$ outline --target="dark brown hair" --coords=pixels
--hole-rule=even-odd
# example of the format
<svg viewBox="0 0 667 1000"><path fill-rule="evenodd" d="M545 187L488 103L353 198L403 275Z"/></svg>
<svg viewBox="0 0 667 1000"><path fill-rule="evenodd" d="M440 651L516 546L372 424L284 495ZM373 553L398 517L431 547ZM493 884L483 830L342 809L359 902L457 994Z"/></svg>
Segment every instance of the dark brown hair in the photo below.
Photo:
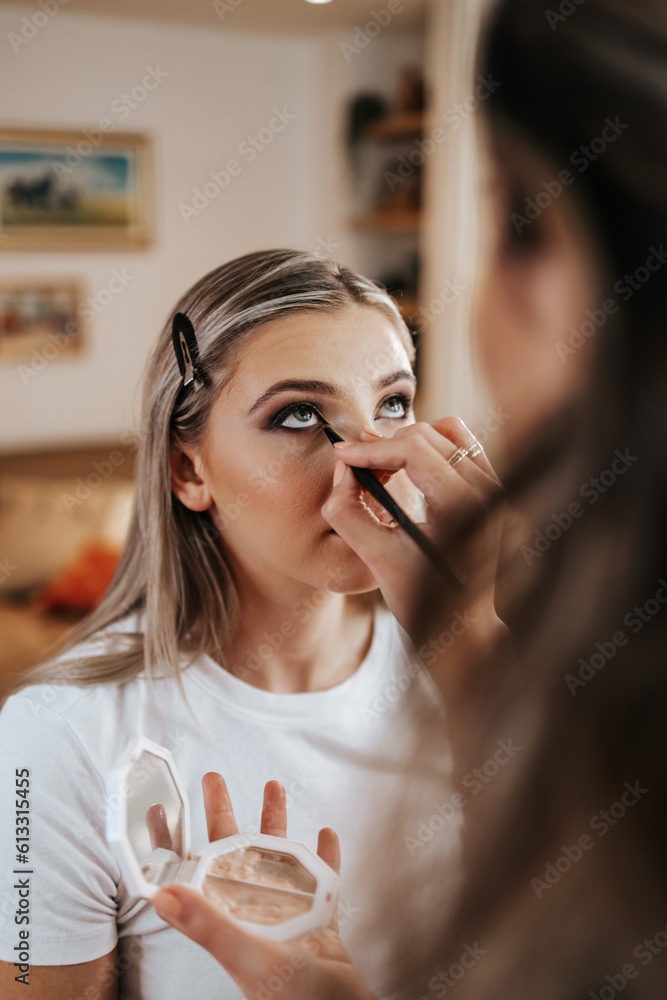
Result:
<svg viewBox="0 0 667 1000"><path fill-rule="evenodd" d="M426 979L414 972L414 997L449 996L445 977L467 945L479 944L481 958L464 971L451 995L478 1000L575 1000L616 996L650 998L664 997L665 958L641 942L667 939L667 607L667 262L664 241L667 236L667 7L657 0L574 0L549 8L535 0L502 0L491 12L479 51L479 71L501 83L483 109L488 142L509 190L505 253L539 253L539 222L522 228L513 219L546 181L568 167L576 179L564 196L592 238L600 286L619 307L595 332L593 372L584 397L542 433L528 455L505 479L510 501L521 507L528 497L549 497L533 527L545 541L508 613L518 658L509 669L501 656L477 669L454 725L462 739L464 763L482 765L501 739L513 739L522 749L502 774L465 808L464 825L466 884L452 923L440 927ZM559 523L553 518L582 496L581 489L612 466L619 453L631 457L631 469L585 505L584 516ZM579 170L571 156L597 138L607 119L624 126L623 137ZM447 596L425 586L418 624L423 638L438 632ZM510 573L528 562L518 550L503 570ZM531 174L527 162L547 163L549 174Z"/></svg>

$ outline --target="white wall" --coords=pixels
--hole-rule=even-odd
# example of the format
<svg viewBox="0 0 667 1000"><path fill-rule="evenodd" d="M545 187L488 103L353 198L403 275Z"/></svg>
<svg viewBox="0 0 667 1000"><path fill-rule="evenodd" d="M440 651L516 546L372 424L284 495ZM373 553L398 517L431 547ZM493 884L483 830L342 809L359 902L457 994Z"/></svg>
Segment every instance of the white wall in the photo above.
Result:
<svg viewBox="0 0 667 1000"><path fill-rule="evenodd" d="M83 278L89 296L107 287L113 268L124 268L133 279L98 315L88 332L88 349L80 356L64 355L24 382L17 363L0 364L0 452L71 443L115 440L136 424L137 384L145 356L178 296L206 271L243 252L273 246L328 246L335 257L375 278L405 252L405 239L354 235L347 222L353 210L344 144L347 100L361 89L375 89L392 98L398 64L422 59L422 32L401 29L399 18L355 53L348 46L360 38L353 29L314 36L261 36L230 31L213 16L209 30L76 14L65 7L15 53L7 35L20 32L27 6L0 6L0 122L85 128L111 116L122 130L147 131L154 139L156 158L155 196L158 226L155 244L143 252L0 253L0 275ZM471 170L471 128L452 136L427 165L428 227L424 248L425 302L437 295L444 277L472 278L475 242L470 240L473 174ZM428 418L454 412L470 418L480 407L467 356L467 296L430 323L424 339L422 415ZM434 1L428 35L428 69L434 115L440 115L457 95L465 96L479 0ZM238 154L239 143L269 124L274 107L286 108L297 117L188 225L181 216L178 203L192 203L193 191ZM169 74L121 123L111 109L115 101L141 82L149 66Z"/></svg>
<svg viewBox="0 0 667 1000"><path fill-rule="evenodd" d="M107 286L113 268L124 268L133 279L100 313L90 328L87 350L80 356L63 356L26 381L19 373L18 362L0 366L0 450L8 451L46 444L116 439L134 424L138 378L145 356L177 297L198 277L225 260L251 250L279 245L312 246L331 229L325 192L332 150L326 147L331 128L322 118L322 95L325 90L325 40L314 38L269 38L228 32L213 15L210 31L88 16L62 10L15 53L7 35L20 31L26 7L1 6L0 11L0 119L4 123L90 127L106 116L117 122L118 129L150 132L156 151L155 195L158 224L156 243L145 252L37 253L0 253L0 273L5 276L82 277L91 296ZM185 224L178 203L192 203L193 191L232 158L240 159L244 168L198 217ZM250 164L238 155L238 144L270 123L274 107L286 108L297 117ZM121 123L111 104L142 81L148 65L169 74Z"/></svg>

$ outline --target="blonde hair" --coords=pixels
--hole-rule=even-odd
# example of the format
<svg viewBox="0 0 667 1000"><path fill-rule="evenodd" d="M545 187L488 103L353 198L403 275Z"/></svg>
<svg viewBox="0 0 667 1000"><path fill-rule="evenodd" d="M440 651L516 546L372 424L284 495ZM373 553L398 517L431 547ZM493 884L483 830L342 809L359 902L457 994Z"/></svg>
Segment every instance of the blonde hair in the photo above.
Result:
<svg viewBox="0 0 667 1000"><path fill-rule="evenodd" d="M413 361L414 353L411 337L392 298L381 286L314 252L282 249L250 253L223 265L201 278L177 303L159 337L145 369L135 500L131 524L116 573L101 603L69 635L64 654L37 667L19 681L17 688L47 681L85 685L129 680L144 669L150 677L165 673L180 677L179 654L186 650L192 660L205 653L217 655L234 626L238 597L222 550L215 542L219 532L209 512L190 511L171 492L170 452L175 439L187 445L203 441L212 404L233 373L242 344L256 326L302 310L338 311L359 304L378 308L390 320ZM186 313L195 328L205 382L203 388L183 387L170 334L175 312ZM143 613L141 630L111 632L100 647L74 651L77 645L99 638L99 634L132 613Z"/></svg>

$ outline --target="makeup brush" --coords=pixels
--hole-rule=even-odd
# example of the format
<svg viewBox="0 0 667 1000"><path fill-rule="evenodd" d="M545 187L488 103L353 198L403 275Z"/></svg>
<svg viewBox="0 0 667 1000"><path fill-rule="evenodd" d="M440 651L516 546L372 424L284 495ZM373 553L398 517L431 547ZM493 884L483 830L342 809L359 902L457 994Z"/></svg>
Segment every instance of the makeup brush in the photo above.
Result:
<svg viewBox="0 0 667 1000"><path fill-rule="evenodd" d="M409 517L387 491L370 469L353 466L349 466L359 483L379 502L414 541L437 569L458 589L462 589L467 581L465 577L457 572L444 558L437 546L429 539ZM332 444L345 440L318 413L321 428Z"/></svg>

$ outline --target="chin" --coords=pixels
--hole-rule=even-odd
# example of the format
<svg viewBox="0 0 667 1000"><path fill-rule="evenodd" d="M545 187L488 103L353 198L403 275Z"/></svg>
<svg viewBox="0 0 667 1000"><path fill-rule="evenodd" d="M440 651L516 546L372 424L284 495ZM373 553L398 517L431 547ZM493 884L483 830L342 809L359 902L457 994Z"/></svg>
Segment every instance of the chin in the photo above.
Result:
<svg viewBox="0 0 667 1000"><path fill-rule="evenodd" d="M317 574L322 580L317 584L321 589L336 593L351 594L368 592L377 589L378 585L371 571L354 551L334 532L327 536L331 540L328 549L324 571Z"/></svg>

